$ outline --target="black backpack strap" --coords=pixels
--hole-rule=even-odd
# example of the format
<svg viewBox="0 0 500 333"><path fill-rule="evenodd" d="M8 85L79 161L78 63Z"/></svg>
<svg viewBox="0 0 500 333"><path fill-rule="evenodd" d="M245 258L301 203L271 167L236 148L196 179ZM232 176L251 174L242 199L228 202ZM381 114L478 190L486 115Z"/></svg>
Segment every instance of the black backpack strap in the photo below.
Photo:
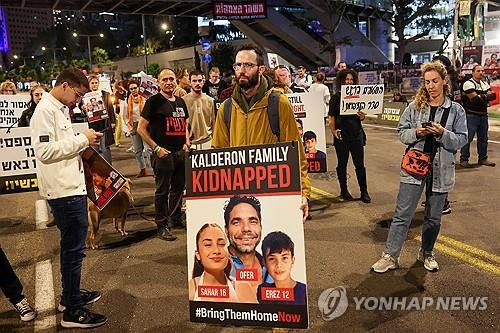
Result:
<svg viewBox="0 0 500 333"><path fill-rule="evenodd" d="M280 132L279 109L279 101L281 93L279 92L272 92L269 97L269 99L267 111L270 124L272 132L278 139L278 143L280 140Z"/></svg>
<svg viewBox="0 0 500 333"><path fill-rule="evenodd" d="M441 118L440 123L443 128L446 126L447 120L448 119L451 107L451 106L449 107L444 109L444 111Z"/></svg>
<svg viewBox="0 0 500 333"><path fill-rule="evenodd" d="M230 97L223 102L224 104L223 110L225 123L228 130L228 136L230 140L230 127L231 123L232 105L232 98Z"/></svg>

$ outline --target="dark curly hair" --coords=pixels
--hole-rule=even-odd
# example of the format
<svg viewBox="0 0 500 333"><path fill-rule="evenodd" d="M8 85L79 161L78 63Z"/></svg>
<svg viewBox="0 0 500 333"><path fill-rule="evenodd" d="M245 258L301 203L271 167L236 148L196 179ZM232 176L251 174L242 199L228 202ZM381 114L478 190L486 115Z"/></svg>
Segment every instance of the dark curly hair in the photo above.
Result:
<svg viewBox="0 0 500 333"><path fill-rule="evenodd" d="M358 84L358 79L357 74L354 70L350 69L345 69L338 72L336 78L336 85L337 91L340 91L342 85L344 85L348 74L351 74L353 78L354 82L353 84Z"/></svg>

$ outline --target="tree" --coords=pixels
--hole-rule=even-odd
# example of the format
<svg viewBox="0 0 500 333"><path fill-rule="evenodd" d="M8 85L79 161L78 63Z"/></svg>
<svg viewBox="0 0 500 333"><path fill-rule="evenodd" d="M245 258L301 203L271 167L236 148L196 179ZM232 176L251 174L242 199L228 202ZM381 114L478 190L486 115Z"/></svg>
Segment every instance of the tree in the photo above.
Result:
<svg viewBox="0 0 500 333"><path fill-rule="evenodd" d="M149 38L146 40L146 44L147 54L153 54L157 52L157 51L161 49L161 41L157 39L153 38ZM140 45L132 49L132 55L135 56L142 56L145 54L144 49L144 45Z"/></svg>
<svg viewBox="0 0 500 333"><path fill-rule="evenodd" d="M312 12L321 16L321 20L314 18L304 18L298 21L295 24L305 30L309 30L318 35L324 37L322 40L321 53L328 52L329 56L329 66L334 67L337 61L336 56L336 50L339 45L351 45L351 40L348 36L341 39L336 38L336 33L339 26L342 21L347 5L345 0L319 0L317 1L305 1L305 4L308 8L308 12Z"/></svg>
<svg viewBox="0 0 500 333"><path fill-rule="evenodd" d="M212 60L212 65L210 66L215 66L219 68L222 73L227 72L231 72L234 61L234 57L235 49L231 44L227 43L219 43L213 47L211 52Z"/></svg>
<svg viewBox="0 0 500 333"><path fill-rule="evenodd" d="M150 75L154 77L157 77L159 74L161 70L161 69L158 63L155 62L148 64L147 73Z"/></svg>
<svg viewBox="0 0 500 333"><path fill-rule="evenodd" d="M108 65L112 63L109 58L107 51L99 47L95 47L92 52L92 60L93 64L100 66L104 65Z"/></svg>
<svg viewBox="0 0 500 333"><path fill-rule="evenodd" d="M438 12L439 6L446 4L448 0L390 0L393 6L394 16L384 19L393 29L395 38L390 37L388 41L395 44L398 48L397 60L402 64L407 45L423 37L428 36L432 29L436 29L440 33L446 34L451 27L450 16L446 15L439 17ZM419 31L416 35L410 36L405 32L405 28L413 28Z"/></svg>

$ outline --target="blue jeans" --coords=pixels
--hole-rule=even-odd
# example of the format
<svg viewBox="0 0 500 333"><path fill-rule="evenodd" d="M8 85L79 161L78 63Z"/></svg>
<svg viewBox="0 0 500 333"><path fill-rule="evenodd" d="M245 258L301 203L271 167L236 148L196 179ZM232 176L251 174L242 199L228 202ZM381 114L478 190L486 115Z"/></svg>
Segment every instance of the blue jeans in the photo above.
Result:
<svg viewBox="0 0 500 333"><path fill-rule="evenodd" d="M110 147L108 146L106 146L104 137L102 137L99 143L99 149L101 154L106 161L110 164L112 164L112 160Z"/></svg>
<svg viewBox="0 0 500 333"><path fill-rule="evenodd" d="M467 113L468 143L460 149L460 161L468 161L470 156L470 144L473 140L475 134L477 133L477 142L478 162L482 161L487 160L488 156L487 154L488 138L488 117Z"/></svg>
<svg viewBox="0 0 500 333"><path fill-rule="evenodd" d="M147 168L146 167L146 166L143 154L144 146L145 146L143 140L141 136L137 134L133 134L135 135L131 135L131 137L135 153L135 158L138 164L140 170Z"/></svg>
<svg viewBox="0 0 500 333"><path fill-rule="evenodd" d="M48 200L54 216L56 225L60 231L61 238L60 245L61 249L60 256L62 295L61 303L66 306L67 310L71 312L82 307L83 303L80 294L80 286L82 263L85 256L85 242L87 234L88 224L87 196L71 196L57 199Z"/></svg>
<svg viewBox="0 0 500 333"><path fill-rule="evenodd" d="M384 252L393 256L399 256L402 249L403 244L407 237L408 230L416 210L424 185L426 186L426 198L424 222L422 228L422 243L421 247L425 254L431 254L438 236L440 228L443 207L447 197L447 193L432 192L432 188L431 177L427 177L427 181L422 181L421 185L401 183L397 199L397 203L395 213L390 228Z"/></svg>

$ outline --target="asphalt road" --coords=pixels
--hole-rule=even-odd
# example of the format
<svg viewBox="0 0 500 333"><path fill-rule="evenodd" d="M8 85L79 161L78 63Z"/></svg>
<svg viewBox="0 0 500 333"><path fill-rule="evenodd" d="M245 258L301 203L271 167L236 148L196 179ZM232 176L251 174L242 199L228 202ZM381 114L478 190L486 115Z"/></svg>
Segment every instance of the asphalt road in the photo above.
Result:
<svg viewBox="0 0 500 333"><path fill-rule="evenodd" d="M399 164L404 148L391 128L374 124L365 126L368 141L365 152L371 205L360 201L342 202L337 198L339 192L335 172L313 176L312 220L305 224L306 257L309 297L310 331L325 332L395 331L402 332L454 331L459 332L500 332L500 254L498 209L500 194L500 168L482 167L457 171L456 187L449 197L452 203L452 214L444 216L436 253L441 269L438 273L428 273L415 259L418 251L423 209L419 206L401 257L401 269L381 275L369 271L370 267L380 256L388 232L387 223L393 213L399 182ZM90 308L108 316L109 322L96 332L185 332L189 331L220 332L270 331L267 329L242 328L190 323L188 313L187 289L186 235L184 230L173 230L180 238L174 242L166 242L155 238L155 226L131 211L126 225L131 234L124 238L115 232L110 219L101 225L99 250L87 250L82 279L82 287L101 291L104 297ZM34 219L34 193L2 196L0 202L0 242L25 286L25 294L41 311L38 319L30 323L22 323L5 298L0 301L0 332L53 332L63 329L59 324L62 315L55 312L60 293L58 231L54 228L36 230ZM382 296L432 298L434 302L440 297L486 297L487 309L474 311L429 309L423 310L357 310L353 298ZM339 286L346 288L349 307L341 317L328 322L322 318L317 302L322 290ZM135 181L132 188L138 209L151 219L153 208L154 179L150 176ZM138 171L132 154L125 152L125 147L113 149L114 165L129 178ZM500 133L490 133L490 159L500 162ZM351 162L349 185L353 196L360 196ZM336 159L333 148L328 148L329 170L335 170Z"/></svg>

